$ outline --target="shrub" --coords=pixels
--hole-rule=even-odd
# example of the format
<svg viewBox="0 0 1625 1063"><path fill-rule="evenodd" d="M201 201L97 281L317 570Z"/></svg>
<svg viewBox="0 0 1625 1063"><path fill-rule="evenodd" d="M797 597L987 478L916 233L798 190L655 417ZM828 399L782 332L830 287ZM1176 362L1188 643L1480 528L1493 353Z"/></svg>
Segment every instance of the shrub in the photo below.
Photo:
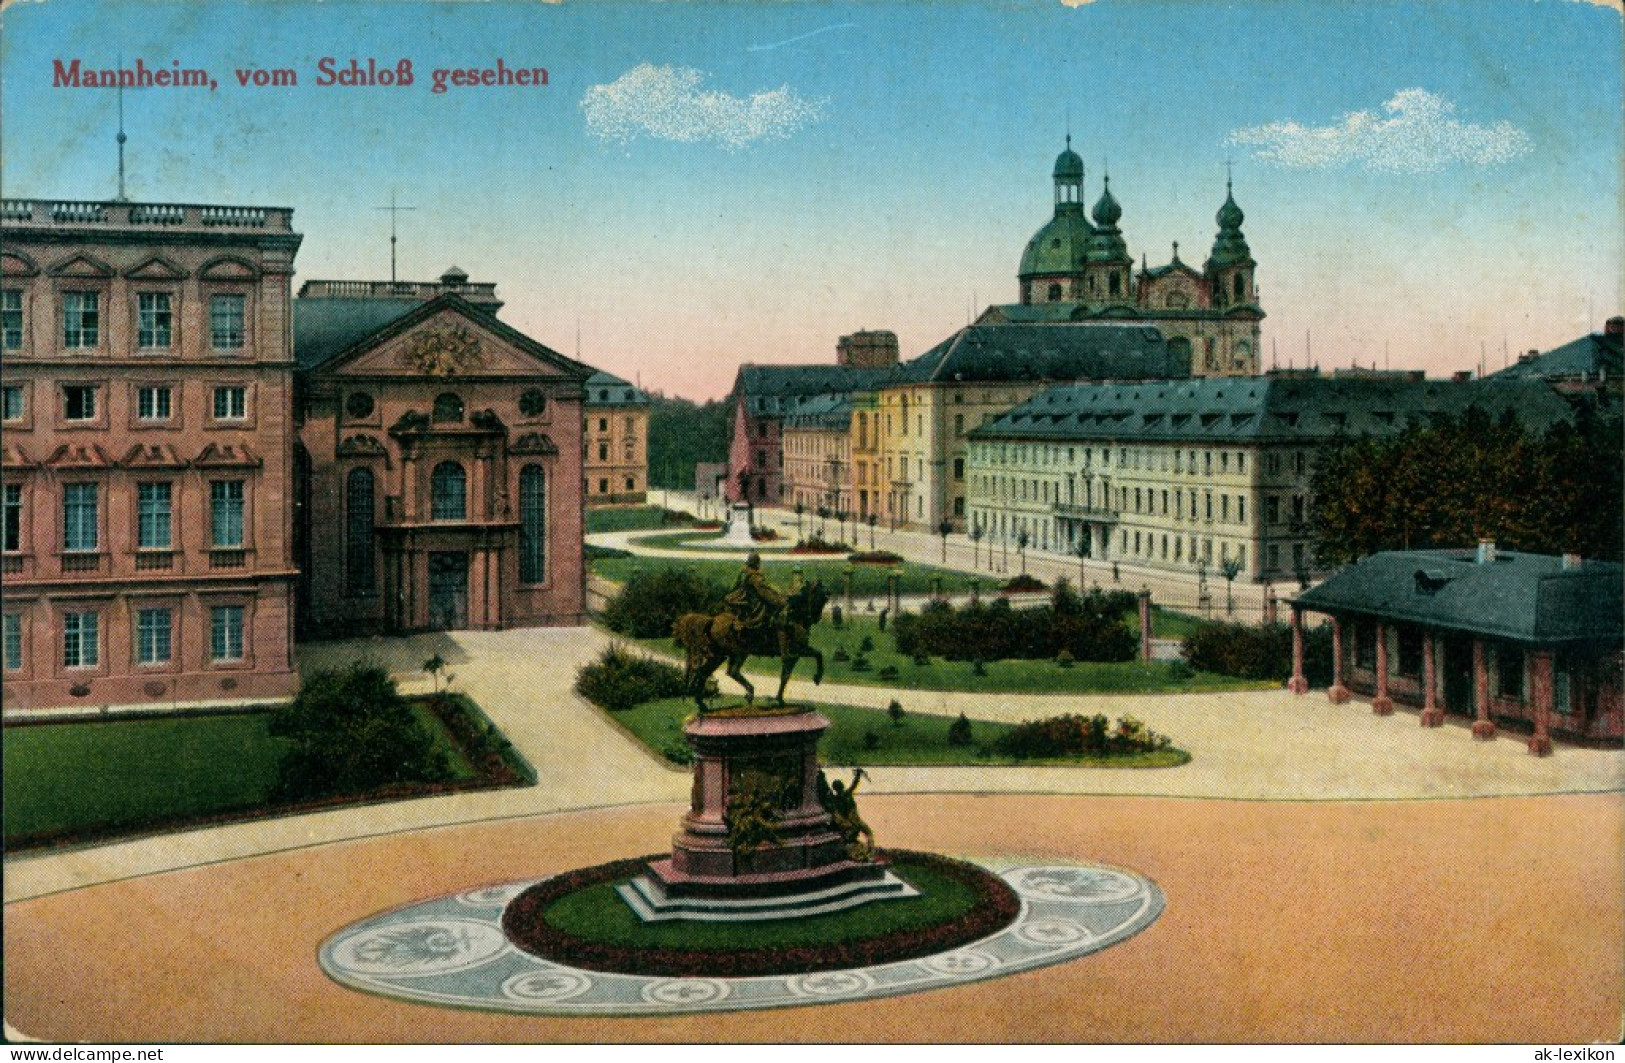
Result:
<svg viewBox="0 0 1625 1063"><path fill-rule="evenodd" d="M831 624L833 628L840 629L844 627L844 610L840 605L836 605L831 608Z"/></svg>
<svg viewBox="0 0 1625 1063"><path fill-rule="evenodd" d="M1146 728L1142 722L1131 717L1120 718L1114 730L1104 715L1084 716L1075 713L1020 723L994 741L994 749L1001 754L1019 759L1032 759L1080 756L1128 755L1165 749L1171 744L1169 739Z"/></svg>
<svg viewBox="0 0 1625 1063"><path fill-rule="evenodd" d="M1284 623L1257 625L1212 623L1199 626L1185 641L1183 656L1191 668L1248 679L1285 681L1292 674L1291 627ZM1326 686L1331 680L1331 635L1327 626L1308 629L1305 634L1305 674L1312 686Z"/></svg>
<svg viewBox="0 0 1625 1063"><path fill-rule="evenodd" d="M576 685L577 692L595 704L612 711L621 711L646 702L684 694L683 672L676 667L640 654L631 653L618 644L611 644L597 660L579 669Z"/></svg>
<svg viewBox="0 0 1625 1063"><path fill-rule="evenodd" d="M794 554L819 553L819 554L846 553L851 549L847 544L836 541L832 542L815 533L802 539L796 546L792 547L790 552Z"/></svg>
<svg viewBox="0 0 1625 1063"><path fill-rule="evenodd" d="M849 555L848 560L853 563L888 565L901 564L905 559L893 552L881 550L873 551L856 552Z"/></svg>
<svg viewBox="0 0 1625 1063"><path fill-rule="evenodd" d="M850 664L851 671L856 672L868 672L873 666L866 655L860 652L853 657ZM884 671L880 674L884 677Z"/></svg>
<svg viewBox="0 0 1625 1063"><path fill-rule="evenodd" d="M1042 591L1047 587L1042 581L1029 574L1021 574L1008 580L1001 590L1006 593L1022 593Z"/></svg>
<svg viewBox="0 0 1625 1063"><path fill-rule="evenodd" d="M915 657L933 654L952 660L1057 658L1063 650L1075 660L1124 661L1134 658L1138 641L1122 622L1125 612L1136 605L1135 596L1124 592L1106 593L1098 590L1079 596L1062 579L1047 606L1016 611L1005 598L986 603L973 601L957 609L945 602L929 602L919 613L898 615L893 632L899 652Z"/></svg>
<svg viewBox="0 0 1625 1063"><path fill-rule="evenodd" d="M894 726L901 727L906 714L899 700L893 699L890 703L887 709L887 713Z"/></svg>
<svg viewBox="0 0 1625 1063"><path fill-rule="evenodd" d="M871 750L878 749L881 744L881 738L879 734L873 730L867 730L864 735L863 740L865 748Z"/></svg>
<svg viewBox="0 0 1625 1063"><path fill-rule="evenodd" d="M1075 658L1069 649L1063 647L1056 655L1056 662L1058 666L1064 669L1071 668L1075 662Z"/></svg>
<svg viewBox="0 0 1625 1063"><path fill-rule="evenodd" d="M963 712L950 724L947 733L947 743L952 746L968 746L973 744L972 724Z"/></svg>
<svg viewBox="0 0 1625 1063"><path fill-rule="evenodd" d="M649 572L634 575L604 609L602 619L612 631L638 638L670 637L676 619L687 612L715 612L726 590L708 582L689 569L676 567L663 567Z"/></svg>
<svg viewBox="0 0 1625 1063"><path fill-rule="evenodd" d="M269 727L271 735L290 739L292 744L279 763L277 797L291 800L301 800L338 793L360 793L402 783L448 781L452 776L450 765L430 734L418 721L385 669L376 663L358 662L343 670L323 670L309 677L292 703L277 713Z"/></svg>
<svg viewBox="0 0 1625 1063"><path fill-rule="evenodd" d="M774 529L762 526L753 526L750 530L750 535L753 540L758 541L776 541L779 537L778 532Z"/></svg>
<svg viewBox="0 0 1625 1063"><path fill-rule="evenodd" d="M860 642L860 649L864 652L874 652L875 646L872 636L864 635Z"/></svg>
<svg viewBox="0 0 1625 1063"><path fill-rule="evenodd" d="M925 667L931 665L931 658L928 654L922 653L917 653L913 655L913 663L918 667Z"/></svg>
<svg viewBox="0 0 1625 1063"><path fill-rule="evenodd" d="M899 671L895 665L888 664L882 667L876 674L879 679L888 681L897 679L899 676Z"/></svg>

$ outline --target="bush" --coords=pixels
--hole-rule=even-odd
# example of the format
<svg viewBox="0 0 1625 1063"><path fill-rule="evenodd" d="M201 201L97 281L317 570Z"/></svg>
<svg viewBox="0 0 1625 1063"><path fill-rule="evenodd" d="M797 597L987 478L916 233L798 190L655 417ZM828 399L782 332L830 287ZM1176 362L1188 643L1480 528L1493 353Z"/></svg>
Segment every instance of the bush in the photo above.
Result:
<svg viewBox="0 0 1625 1063"><path fill-rule="evenodd" d="M844 627L844 610L840 605L836 605L831 608L831 624L833 628L840 629Z"/></svg>
<svg viewBox="0 0 1625 1063"><path fill-rule="evenodd" d="M726 589L710 583L687 568L664 567L634 575L604 609L601 619L612 631L637 638L669 637L677 617L692 612L716 612Z"/></svg>
<svg viewBox="0 0 1625 1063"><path fill-rule="evenodd" d="M994 748L998 753L1020 759L1038 759L1077 756L1113 756L1158 751L1169 747L1170 739L1146 728L1142 722L1132 717L1121 717L1113 729L1104 715L1084 716L1075 713L1020 723L994 741Z"/></svg>
<svg viewBox="0 0 1625 1063"><path fill-rule="evenodd" d="M1191 668L1246 679L1284 681L1292 675L1291 627L1284 623L1257 625L1212 623L1199 626L1185 641L1183 657ZM1331 635L1327 626L1308 629L1305 634L1305 675L1312 686L1326 686L1331 680Z"/></svg>
<svg viewBox="0 0 1625 1063"><path fill-rule="evenodd" d="M894 726L901 727L906 714L899 700L893 699L886 710Z"/></svg>
<svg viewBox="0 0 1625 1063"><path fill-rule="evenodd" d="M957 719L950 724L947 734L947 741L950 746L968 746L973 744L972 726L967 716L962 712Z"/></svg>
<svg viewBox="0 0 1625 1063"><path fill-rule="evenodd" d="M879 679L887 681L896 680L899 676L899 671L895 665L888 664L882 667L876 674Z"/></svg>
<svg viewBox="0 0 1625 1063"><path fill-rule="evenodd" d="M674 666L642 655L629 652L619 644L611 644L596 661L579 669L575 690L593 703L611 711L621 711L645 702L683 695L685 691L682 671Z"/></svg>
<svg viewBox="0 0 1625 1063"><path fill-rule="evenodd" d="M1001 590L1006 593L1022 593L1042 591L1047 587L1042 581L1029 574L1021 574L1008 580Z"/></svg>
<svg viewBox="0 0 1625 1063"><path fill-rule="evenodd" d="M819 554L846 553L851 549L847 544L837 541L832 542L814 533L802 539L790 552L794 554L819 553Z"/></svg>
<svg viewBox="0 0 1625 1063"><path fill-rule="evenodd" d="M881 738L879 734L872 730L867 730L864 735L863 742L866 749L871 750L878 749L881 744Z"/></svg>
<svg viewBox="0 0 1625 1063"><path fill-rule="evenodd" d="M1057 658L1064 650L1073 660L1126 661L1135 658L1138 639L1122 622L1124 614L1138 605L1133 593L1092 591L1087 595L1077 595L1064 580L1059 581L1048 605L1032 609L1014 610L1007 600L973 601L957 609L945 602L929 602L920 613L898 615L893 632L898 652L914 657L936 655L952 660Z"/></svg>
<svg viewBox="0 0 1625 1063"><path fill-rule="evenodd" d="M850 664L850 670L853 672L868 672L873 666L866 655L860 652L853 657ZM885 678L885 672L884 668L880 674Z"/></svg>
<svg viewBox="0 0 1625 1063"><path fill-rule="evenodd" d="M851 655L844 646L839 646L834 649L831 655L832 660L839 663L845 663L851 661Z"/></svg>
<svg viewBox="0 0 1625 1063"><path fill-rule="evenodd" d="M1071 668L1075 662L1075 657L1068 649L1062 648L1058 653L1056 657L1056 662L1059 667L1065 669Z"/></svg>
<svg viewBox="0 0 1625 1063"><path fill-rule="evenodd" d="M865 634L860 641L860 649L864 652L873 652L875 648L874 638Z"/></svg>
<svg viewBox="0 0 1625 1063"><path fill-rule="evenodd" d="M453 778L450 765L381 664L359 662L343 670L323 670L309 677L292 703L277 712L269 728L271 735L291 739L292 745L280 762L276 794L281 799L302 800L340 793L362 793L392 785L421 782L442 782Z"/></svg>
<svg viewBox="0 0 1625 1063"><path fill-rule="evenodd" d="M853 563L889 565L901 564L905 559L893 552L881 550L872 551L856 552L849 555L848 560Z"/></svg>

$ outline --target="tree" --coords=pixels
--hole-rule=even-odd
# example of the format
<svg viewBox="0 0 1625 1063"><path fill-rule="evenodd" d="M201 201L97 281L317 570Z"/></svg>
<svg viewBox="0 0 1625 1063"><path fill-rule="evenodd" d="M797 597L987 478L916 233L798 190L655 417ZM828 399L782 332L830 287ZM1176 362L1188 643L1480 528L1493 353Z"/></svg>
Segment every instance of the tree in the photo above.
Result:
<svg viewBox="0 0 1625 1063"><path fill-rule="evenodd" d="M939 524L937 529L942 541L942 553L941 557L942 563L946 564L946 549L948 536L952 532L953 528L952 522L947 519L943 519Z"/></svg>
<svg viewBox="0 0 1625 1063"><path fill-rule="evenodd" d="M977 522L972 525L969 535L973 543L973 570L979 568L979 543L985 533L984 529L980 522Z"/></svg>
<svg viewBox="0 0 1625 1063"><path fill-rule="evenodd" d="M648 452L650 486L682 490L693 490L696 464L702 462L723 462L727 460L732 408L726 400L718 400L700 404L684 399L653 395L650 402Z"/></svg>
<svg viewBox="0 0 1625 1063"><path fill-rule="evenodd" d="M803 518L805 511L805 506L803 502L797 501L794 508L797 522L797 535L799 540L803 535Z"/></svg>
<svg viewBox="0 0 1625 1063"><path fill-rule="evenodd" d="M448 761L397 690L387 671L377 663L358 662L343 670L323 670L308 677L295 700L272 719L269 732L292 743L279 764L278 796L295 801L335 794L357 794L404 783L444 781L452 777Z"/></svg>
<svg viewBox="0 0 1625 1063"><path fill-rule="evenodd" d="M1030 541L1030 537L1028 532L1024 530L1018 533L1017 539L1018 553L1020 557L1021 571L1021 575L1026 575L1025 555L1025 551Z"/></svg>
<svg viewBox="0 0 1625 1063"><path fill-rule="evenodd" d="M867 522L869 529L870 551L875 550L875 533L879 518L878 513L872 512L867 516Z"/></svg>
<svg viewBox="0 0 1625 1063"><path fill-rule="evenodd" d="M1227 615L1232 615L1234 611L1232 587L1234 579L1239 575L1242 565L1239 558L1228 558L1221 563L1221 571L1227 582Z"/></svg>

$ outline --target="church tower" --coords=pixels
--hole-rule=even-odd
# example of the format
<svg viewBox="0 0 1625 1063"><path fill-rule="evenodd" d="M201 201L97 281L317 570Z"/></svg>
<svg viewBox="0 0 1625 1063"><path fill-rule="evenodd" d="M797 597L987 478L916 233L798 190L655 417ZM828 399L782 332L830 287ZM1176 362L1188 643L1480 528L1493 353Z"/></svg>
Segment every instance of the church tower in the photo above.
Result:
<svg viewBox="0 0 1625 1063"><path fill-rule="evenodd" d="M1234 199L1230 180L1227 179L1227 198L1216 215L1219 231L1204 269L1212 287L1214 307L1218 309L1256 305L1253 276L1256 265L1241 229L1245 215Z"/></svg>
<svg viewBox="0 0 1625 1063"><path fill-rule="evenodd" d="M1103 193L1092 209L1095 230L1086 253L1083 301L1092 309L1111 306L1130 306L1133 302L1131 286L1132 260L1118 224L1122 215L1121 207L1111 192L1109 175L1105 175Z"/></svg>
<svg viewBox="0 0 1625 1063"><path fill-rule="evenodd" d="M1082 300L1082 270L1094 233L1082 207L1082 188L1085 172L1082 158L1071 149L1069 135L1066 147L1056 160L1053 172L1055 203L1054 216L1029 242L1022 257L1018 278L1022 305L1073 302Z"/></svg>

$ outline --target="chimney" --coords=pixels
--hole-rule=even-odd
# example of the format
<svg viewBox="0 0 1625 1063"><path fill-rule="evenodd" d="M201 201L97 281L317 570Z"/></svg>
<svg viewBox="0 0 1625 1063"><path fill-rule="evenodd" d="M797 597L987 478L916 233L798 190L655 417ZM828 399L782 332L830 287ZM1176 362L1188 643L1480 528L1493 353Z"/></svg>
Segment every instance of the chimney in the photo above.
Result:
<svg viewBox="0 0 1625 1063"><path fill-rule="evenodd" d="M1615 316L1608 319L1605 324L1605 335L1615 337L1620 337L1625 336L1625 317L1619 316Z"/></svg>
<svg viewBox="0 0 1625 1063"><path fill-rule="evenodd" d="M1497 555L1496 544L1493 539L1479 539L1476 559L1478 564L1488 564L1495 561Z"/></svg>
<svg viewBox="0 0 1625 1063"><path fill-rule="evenodd" d="M1565 572L1572 572L1579 571L1582 567L1583 562L1580 554L1576 553L1566 553L1562 555L1561 564L1561 570Z"/></svg>

